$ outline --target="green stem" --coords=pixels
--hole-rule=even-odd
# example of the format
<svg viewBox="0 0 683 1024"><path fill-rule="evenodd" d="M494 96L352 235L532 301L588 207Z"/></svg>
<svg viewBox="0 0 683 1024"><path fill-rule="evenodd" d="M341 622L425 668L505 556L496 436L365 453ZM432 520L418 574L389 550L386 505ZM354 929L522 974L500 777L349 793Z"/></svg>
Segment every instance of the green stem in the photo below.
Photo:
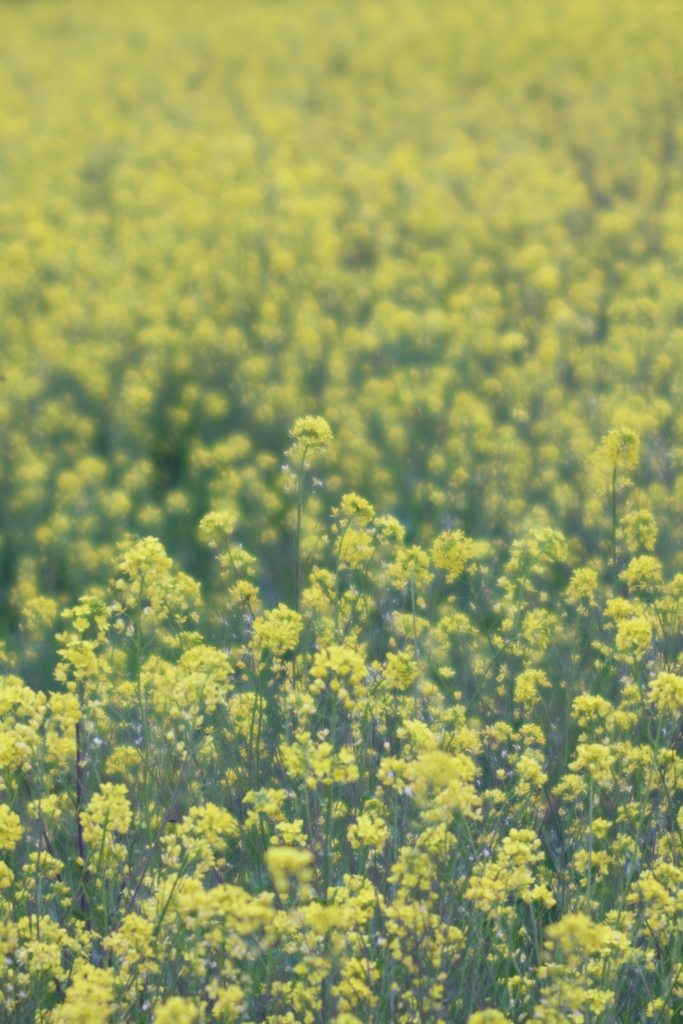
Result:
<svg viewBox="0 0 683 1024"><path fill-rule="evenodd" d="M411 609L412 609L413 646L414 650L414 658L417 663L418 657L417 636L416 613L416 603L414 581L414 577L411 572L410 577Z"/></svg>
<svg viewBox="0 0 683 1024"><path fill-rule="evenodd" d="M328 790L326 813L325 838L325 845L323 871L323 899L327 899L328 889L330 881L331 851L331 835L332 813L332 793L333 785L331 781Z"/></svg>
<svg viewBox="0 0 683 1024"><path fill-rule="evenodd" d="M80 905L83 916L86 922L86 930L90 930L89 906L86 894L87 876L85 869L85 850L81 817L81 809L83 805L83 782L81 762L81 741L80 718L76 723L75 729L76 735L76 811L78 856L82 865L83 881L80 897Z"/></svg>
<svg viewBox="0 0 683 1024"><path fill-rule="evenodd" d="M143 730L143 791L146 798L142 801L144 808L147 844L151 839L151 831L149 788L149 776L150 732L141 680L142 650L141 613L142 597L141 593L137 606L135 620L135 675L138 699Z"/></svg>
<svg viewBox="0 0 683 1024"><path fill-rule="evenodd" d="M593 802L594 798L593 781L592 776L589 783L589 824L588 847L587 881L586 892L586 912L589 917L591 913L592 866L593 840Z"/></svg>
<svg viewBox="0 0 683 1024"><path fill-rule="evenodd" d="M256 735L255 766L256 789L258 790L260 785L260 747L263 715L264 705L262 676L260 672L259 675L257 692L258 710L258 721Z"/></svg>
<svg viewBox="0 0 683 1024"><path fill-rule="evenodd" d="M295 537L295 610L299 613L301 574L301 560L300 556L301 530L303 514L303 490L304 466L302 457L302 463L300 468L297 486L297 511Z"/></svg>
<svg viewBox="0 0 683 1024"><path fill-rule="evenodd" d="M617 467L615 463L612 476L612 578L612 583L613 597L617 595L617 490L616 486L617 478Z"/></svg>

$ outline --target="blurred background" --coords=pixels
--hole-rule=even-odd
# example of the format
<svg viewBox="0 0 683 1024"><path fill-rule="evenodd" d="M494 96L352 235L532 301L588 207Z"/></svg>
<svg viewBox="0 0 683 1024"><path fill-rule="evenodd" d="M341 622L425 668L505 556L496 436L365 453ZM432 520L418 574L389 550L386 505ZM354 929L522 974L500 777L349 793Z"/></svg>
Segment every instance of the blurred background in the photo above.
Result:
<svg viewBox="0 0 683 1024"><path fill-rule="evenodd" d="M447 527L490 540L502 559L511 538L534 526L554 525L568 536L571 566L599 555L608 533L604 498L592 455L606 430L627 425L641 433L642 459L633 479L638 507L652 509L660 526L658 553L671 569L683 569L680 505L683 498L683 174L683 22L678 4L639 0L480 0L476 3L405 0L293 0L286 2L143 0L106 5L74 0L0 4L0 635L19 653L52 629L59 609L106 583L117 544L126 533L159 536L177 562L217 595L210 559L196 532L200 517L211 508L236 514L239 539L267 565L265 592L272 601L292 599L291 507L282 485L282 457L294 419L310 413L326 416L335 434L307 513L314 523L352 489L401 520L411 541L426 543Z"/></svg>

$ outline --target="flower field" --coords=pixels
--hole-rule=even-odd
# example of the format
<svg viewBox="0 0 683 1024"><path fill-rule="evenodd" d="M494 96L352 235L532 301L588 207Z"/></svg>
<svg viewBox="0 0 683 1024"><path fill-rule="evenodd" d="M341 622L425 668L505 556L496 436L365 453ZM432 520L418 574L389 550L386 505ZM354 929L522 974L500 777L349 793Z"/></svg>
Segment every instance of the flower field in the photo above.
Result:
<svg viewBox="0 0 683 1024"><path fill-rule="evenodd" d="M671 0L482 0L477 4L436 0L118 0L0 0L0 1024L675 1024L683 1015L683 13Z"/></svg>

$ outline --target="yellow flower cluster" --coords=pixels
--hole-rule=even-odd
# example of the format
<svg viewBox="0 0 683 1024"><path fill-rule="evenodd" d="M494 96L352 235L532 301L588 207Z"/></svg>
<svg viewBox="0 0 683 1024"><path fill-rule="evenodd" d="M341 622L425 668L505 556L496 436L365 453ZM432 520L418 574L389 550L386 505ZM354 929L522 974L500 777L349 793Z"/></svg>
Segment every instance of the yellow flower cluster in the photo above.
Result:
<svg viewBox="0 0 683 1024"><path fill-rule="evenodd" d="M254 563L234 537L238 524L217 514L204 521L203 536L226 581L222 626L232 643L219 643L202 629L206 607L195 581L177 569L158 540L128 538L117 553L108 594L83 596L64 616L66 628L57 635L57 689L36 693L13 674L0 675L0 940L2 947L0 1014L9 1022L248 1022L317 1024L319 1020L420 1024L424 1021L608 1020L627 999L631 1021L682 1009L683 898L680 728L683 715L682 578L649 569L642 587L644 557L616 536L619 574L611 561L555 576L570 554L559 531L535 526L512 544L495 579L496 551L447 529L427 549L406 544L404 532L355 493L344 496L304 558L298 549L300 612L281 602L269 611L252 575L253 601L234 601L232 589ZM305 426L308 449L327 435L319 421ZM315 496L301 488L302 523ZM655 522L628 507L628 522ZM529 631L545 621L542 643Z"/></svg>
<svg viewBox="0 0 683 1024"><path fill-rule="evenodd" d="M0 475L0 1024L671 1024L683 1016L683 525L683 370L681 32L669 0L513 0L475 4L400 0L253 2L122 0L116 4L0 4Z"/></svg>

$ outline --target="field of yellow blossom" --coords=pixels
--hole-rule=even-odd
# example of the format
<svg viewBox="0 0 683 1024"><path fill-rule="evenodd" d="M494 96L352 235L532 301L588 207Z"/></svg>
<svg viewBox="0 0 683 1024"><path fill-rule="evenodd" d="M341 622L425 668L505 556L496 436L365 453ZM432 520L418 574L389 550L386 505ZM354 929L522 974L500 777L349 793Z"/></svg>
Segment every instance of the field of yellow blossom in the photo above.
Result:
<svg viewBox="0 0 683 1024"><path fill-rule="evenodd" d="M116 0L0 0L0 1024L681 1024L683 1004L683 11L675 0Z"/></svg>

